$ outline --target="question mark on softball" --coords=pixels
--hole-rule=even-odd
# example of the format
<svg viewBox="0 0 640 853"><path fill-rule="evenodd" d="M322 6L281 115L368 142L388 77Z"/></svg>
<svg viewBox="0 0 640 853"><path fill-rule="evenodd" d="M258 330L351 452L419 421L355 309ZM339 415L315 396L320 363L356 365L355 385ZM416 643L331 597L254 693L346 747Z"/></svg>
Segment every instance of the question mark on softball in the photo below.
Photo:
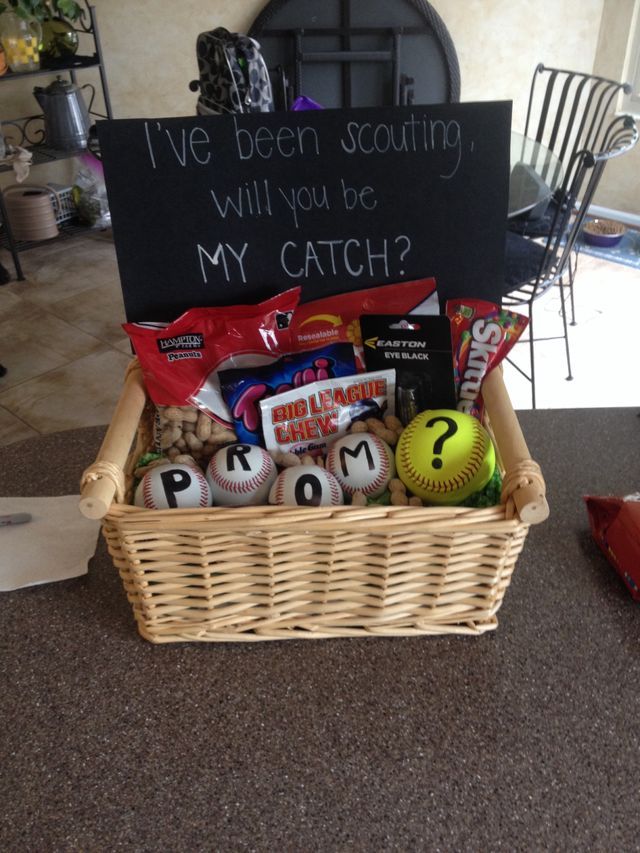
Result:
<svg viewBox="0 0 640 853"><path fill-rule="evenodd" d="M410 250L411 248L411 242L410 238L405 235L400 235L394 239L394 243L398 244L398 241L406 241L404 249L400 252L399 261L401 266L404 259ZM404 274L404 269L400 269L400 274Z"/></svg>
<svg viewBox="0 0 640 853"><path fill-rule="evenodd" d="M429 420L425 425L429 429L439 422L445 423L447 427L446 431L439 436L434 443L433 448L434 458L432 461L432 467L436 469L441 468L443 463L440 457L443 451L444 443L458 431L458 427L455 421L451 418L442 416L438 416Z"/></svg>

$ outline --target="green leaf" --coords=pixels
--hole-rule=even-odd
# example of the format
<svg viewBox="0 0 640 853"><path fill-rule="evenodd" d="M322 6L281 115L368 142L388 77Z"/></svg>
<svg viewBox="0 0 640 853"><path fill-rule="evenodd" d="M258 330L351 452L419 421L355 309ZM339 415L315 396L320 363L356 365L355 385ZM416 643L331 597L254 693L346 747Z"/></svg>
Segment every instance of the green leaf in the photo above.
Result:
<svg viewBox="0 0 640 853"><path fill-rule="evenodd" d="M42 0L9 0L10 6L17 15L24 20L28 20L34 18L41 21L44 16L46 8Z"/></svg>
<svg viewBox="0 0 640 853"><path fill-rule="evenodd" d="M15 11L18 16L26 20L32 19L33 15L30 5L27 1L23 3L20 3L15 6Z"/></svg>
<svg viewBox="0 0 640 853"><path fill-rule="evenodd" d="M0 2L0 14L12 8L18 16L24 19L35 18L39 21L59 15L73 21L77 20L82 14L82 7L74 0L8 0L8 2Z"/></svg>
<svg viewBox="0 0 640 853"><path fill-rule="evenodd" d="M53 0L54 9L64 17L65 17L71 20L76 20L81 14L82 10L78 3L73 0Z"/></svg>
<svg viewBox="0 0 640 853"><path fill-rule="evenodd" d="M23 11L20 7L19 0L9 0L9 3L0 3L0 13L13 10L21 17L25 17Z"/></svg>

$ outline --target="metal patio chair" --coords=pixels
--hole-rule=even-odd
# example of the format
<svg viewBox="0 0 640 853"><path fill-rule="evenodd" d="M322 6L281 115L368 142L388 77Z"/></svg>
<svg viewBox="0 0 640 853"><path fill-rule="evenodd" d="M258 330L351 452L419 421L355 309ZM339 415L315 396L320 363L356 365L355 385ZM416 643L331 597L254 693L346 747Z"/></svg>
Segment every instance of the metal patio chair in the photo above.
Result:
<svg viewBox="0 0 640 853"><path fill-rule="evenodd" d="M567 203L563 188L571 185L573 177L571 170L578 168L579 159L576 155L581 151L602 152L606 149L609 126L608 119L614 114L618 95L631 92L631 85L591 74L549 67L541 63L535 69L531 85L524 134L552 151L558 159L556 166L542 166L540 176L553 184L558 182L559 175L545 174L545 168L560 168L565 172L563 183L546 207L537 210L534 215L524 215L511 221L509 225L510 231L533 239L549 236L558 207ZM577 261L577 251L568 258L565 285L568 289L571 307L571 324L575 325L575 305L573 284Z"/></svg>
<svg viewBox="0 0 640 853"><path fill-rule="evenodd" d="M505 262L505 279L502 303L504 307L526 307L529 318L528 338L529 350L529 373L509 358L513 366L532 383L532 408L536 409L535 366L534 343L544 340L564 339L568 375L567 380L573 379L571 365L564 280L569 273L570 259L606 164L612 159L628 152L638 142L638 129L632 116L619 116L609 123L599 138L601 147L596 153L586 149L576 151L569 162L561 188L563 203L554 205L548 235L535 241L507 230ZM556 284L560 289L560 312L562 323L562 335L545 338L535 337L534 304L551 291Z"/></svg>

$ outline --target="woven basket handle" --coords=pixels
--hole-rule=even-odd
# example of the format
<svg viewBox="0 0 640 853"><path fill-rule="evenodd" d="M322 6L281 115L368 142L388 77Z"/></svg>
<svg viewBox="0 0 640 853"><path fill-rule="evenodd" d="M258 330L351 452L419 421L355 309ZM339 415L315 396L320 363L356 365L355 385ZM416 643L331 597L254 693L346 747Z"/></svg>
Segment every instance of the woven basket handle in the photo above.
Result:
<svg viewBox="0 0 640 853"><path fill-rule="evenodd" d="M491 371L486 377L482 385L482 394L491 425L505 470L503 482L503 499L512 499L520 519L526 524L535 524L544 521L549 515L549 507L545 496L546 488L539 466L531 458L517 418L511 404L503 381L502 370L498 368Z"/></svg>
<svg viewBox="0 0 640 853"><path fill-rule="evenodd" d="M96 460L83 474L81 484L80 512L87 518L100 519L106 515L114 498L123 499L124 487L124 469L129 452L134 439L146 400L145 389L139 364L136 359L130 365L126 375L124 386L110 425L106 433Z"/></svg>

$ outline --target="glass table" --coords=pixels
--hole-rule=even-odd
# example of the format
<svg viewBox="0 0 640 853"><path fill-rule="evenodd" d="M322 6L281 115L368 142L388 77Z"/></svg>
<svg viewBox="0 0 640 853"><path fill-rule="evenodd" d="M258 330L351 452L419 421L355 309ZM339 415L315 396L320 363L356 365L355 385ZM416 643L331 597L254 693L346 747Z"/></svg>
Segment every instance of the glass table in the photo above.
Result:
<svg viewBox="0 0 640 853"><path fill-rule="evenodd" d="M533 218L544 213L549 199L561 184L564 176L562 164L556 155L543 145L528 137L516 132L511 132L510 170L508 217L512 218L527 213Z"/></svg>

